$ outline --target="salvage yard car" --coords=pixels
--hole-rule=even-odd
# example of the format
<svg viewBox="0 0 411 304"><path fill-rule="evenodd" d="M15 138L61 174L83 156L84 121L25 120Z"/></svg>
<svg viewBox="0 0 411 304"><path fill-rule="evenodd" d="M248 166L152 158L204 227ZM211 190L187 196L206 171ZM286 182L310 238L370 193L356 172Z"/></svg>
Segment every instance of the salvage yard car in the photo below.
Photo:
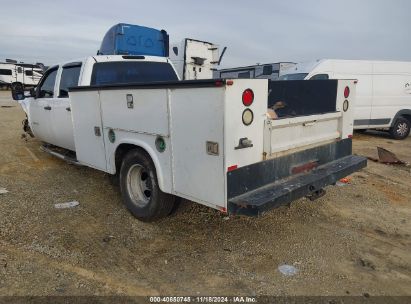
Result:
<svg viewBox="0 0 411 304"><path fill-rule="evenodd" d="M300 88L309 82L270 82L265 79L220 79L180 81L169 59L157 56L100 55L51 67L28 97L19 85L13 88L13 98L20 101L27 115L26 129L47 144L44 150L64 159L118 176L124 204L139 220L152 221L168 215L174 206L176 197L185 198L230 214L256 215L304 196L314 199L324 194L323 188L366 166L366 159L352 154L353 108L355 101L355 80L326 80L319 89ZM275 102L272 98L282 99L282 103L294 108L279 114L278 120L266 116L268 104ZM314 97L303 102L304 106L298 104L311 89ZM320 92L328 92L326 97L322 98Z"/></svg>

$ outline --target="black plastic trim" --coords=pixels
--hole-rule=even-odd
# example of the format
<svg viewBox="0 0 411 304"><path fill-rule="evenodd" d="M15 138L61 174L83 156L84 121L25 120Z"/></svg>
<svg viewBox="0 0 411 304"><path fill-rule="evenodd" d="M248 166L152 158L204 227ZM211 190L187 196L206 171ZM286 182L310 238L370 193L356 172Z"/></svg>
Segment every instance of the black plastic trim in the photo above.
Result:
<svg viewBox="0 0 411 304"><path fill-rule="evenodd" d="M390 123L391 119L389 118L384 118L382 119L364 119L354 120L354 126L369 125L385 125Z"/></svg>
<svg viewBox="0 0 411 304"><path fill-rule="evenodd" d="M141 55L123 55L122 58L125 59L145 59L145 56Z"/></svg>
<svg viewBox="0 0 411 304"><path fill-rule="evenodd" d="M402 116L407 116L411 116L411 110L409 109L403 109L399 111L394 117L391 122L391 126L392 128L395 123L397 119L398 118ZM404 117L406 118L408 117Z"/></svg>
<svg viewBox="0 0 411 304"><path fill-rule="evenodd" d="M118 84L114 85L92 86L80 86L69 88L69 92L80 91L112 90L133 89L154 89L177 88L193 88L216 87L220 87L225 85L226 81L222 79L209 79L205 80L195 80L173 81L158 82L138 83Z"/></svg>
<svg viewBox="0 0 411 304"><path fill-rule="evenodd" d="M83 62L72 62L70 63L65 64L61 67L64 68L70 68L77 67L81 67L82 63Z"/></svg>

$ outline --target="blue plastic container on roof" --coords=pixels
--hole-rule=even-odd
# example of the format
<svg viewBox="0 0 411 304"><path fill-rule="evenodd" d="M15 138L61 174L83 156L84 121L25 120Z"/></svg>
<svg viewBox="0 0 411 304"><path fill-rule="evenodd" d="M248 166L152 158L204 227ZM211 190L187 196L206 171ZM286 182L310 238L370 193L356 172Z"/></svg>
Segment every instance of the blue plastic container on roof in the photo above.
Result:
<svg viewBox="0 0 411 304"><path fill-rule="evenodd" d="M110 28L104 37L99 50L97 54L102 55L142 55L155 56L168 57L169 43L168 33L164 30L159 30L152 28L136 25L121 23L119 23Z"/></svg>

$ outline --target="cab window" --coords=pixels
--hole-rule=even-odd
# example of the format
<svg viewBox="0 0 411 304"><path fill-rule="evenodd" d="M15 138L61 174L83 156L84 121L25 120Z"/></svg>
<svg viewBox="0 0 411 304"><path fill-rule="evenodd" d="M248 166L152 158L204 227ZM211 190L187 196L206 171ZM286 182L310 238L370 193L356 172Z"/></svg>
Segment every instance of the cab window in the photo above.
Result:
<svg viewBox="0 0 411 304"><path fill-rule="evenodd" d="M106 85L132 83L141 83L167 81L178 81L177 76L171 65L171 64L163 62L151 62L131 61L113 62L99 62L94 64L91 79L91 85Z"/></svg>
<svg viewBox="0 0 411 304"><path fill-rule="evenodd" d="M54 89L57 72L57 69L55 69L47 73L39 88L38 94L38 98L50 98L54 97Z"/></svg>
<svg viewBox="0 0 411 304"><path fill-rule="evenodd" d="M318 74L313 76L309 79L312 80L327 80L329 79L329 75L327 74Z"/></svg>
<svg viewBox="0 0 411 304"><path fill-rule="evenodd" d="M68 92L69 88L74 87L78 85L79 77L80 75L81 65L75 65L71 66L63 67L63 69L60 82L59 94L59 98L65 98L69 96Z"/></svg>

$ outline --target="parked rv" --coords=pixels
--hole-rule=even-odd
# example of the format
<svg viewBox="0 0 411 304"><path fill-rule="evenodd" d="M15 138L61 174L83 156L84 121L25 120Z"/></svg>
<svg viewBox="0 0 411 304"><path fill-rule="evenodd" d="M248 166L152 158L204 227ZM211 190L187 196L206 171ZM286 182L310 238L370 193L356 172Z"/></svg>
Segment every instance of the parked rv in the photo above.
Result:
<svg viewBox="0 0 411 304"><path fill-rule="evenodd" d="M381 61L343 60L333 60L327 59L313 62L299 64L285 72L280 78L280 80L303 80L346 79L357 79L357 101L355 106L354 119L354 129L360 130L373 129L380 129L389 131L392 137L396 139L405 139L410 134L411 120L411 62Z"/></svg>
<svg viewBox="0 0 411 304"><path fill-rule="evenodd" d="M238 67L222 69L214 71L213 76L215 78L227 79L228 78L258 79L262 79L277 80L283 73L283 71L287 71L291 68L297 64L290 62L280 62L278 63L259 64L250 66Z"/></svg>
<svg viewBox="0 0 411 304"><path fill-rule="evenodd" d="M12 84L19 83L26 87L35 87L42 76L43 72L43 66L39 64L32 64L12 62L0 62L0 86L6 87L10 87Z"/></svg>

